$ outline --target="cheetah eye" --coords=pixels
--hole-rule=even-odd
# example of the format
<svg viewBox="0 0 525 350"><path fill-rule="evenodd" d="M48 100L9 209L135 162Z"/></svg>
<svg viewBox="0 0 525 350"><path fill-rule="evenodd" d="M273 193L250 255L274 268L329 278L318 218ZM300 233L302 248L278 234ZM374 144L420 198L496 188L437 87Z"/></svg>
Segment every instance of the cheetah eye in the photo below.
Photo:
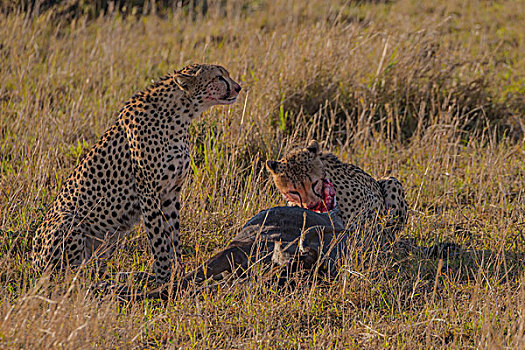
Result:
<svg viewBox="0 0 525 350"><path fill-rule="evenodd" d="M300 196L299 192L295 191L289 191L289 194L297 196Z"/></svg>

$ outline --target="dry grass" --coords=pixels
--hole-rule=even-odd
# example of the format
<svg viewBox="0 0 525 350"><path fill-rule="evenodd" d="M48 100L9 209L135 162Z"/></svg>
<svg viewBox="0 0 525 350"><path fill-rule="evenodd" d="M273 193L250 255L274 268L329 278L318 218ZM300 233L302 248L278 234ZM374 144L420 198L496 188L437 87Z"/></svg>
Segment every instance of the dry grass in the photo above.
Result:
<svg viewBox="0 0 525 350"><path fill-rule="evenodd" d="M323 348L358 347L431 348L525 348L525 233L525 142L522 135L525 127L525 1L441 1L429 2L402 0L389 2L309 1L251 1L244 3L231 0L221 7L211 3L207 17L194 19L181 11L164 17L103 17L59 23L48 12L35 19L16 14L0 15L0 309L0 348L133 348L137 347L208 348ZM191 269L227 243L239 227L259 210L283 203L264 172L263 161L313 137L348 161L356 163L377 177L392 173L404 182L411 211L408 226L402 235L425 245L443 241L461 244L465 251L442 262L421 255L364 264L371 256L350 260L344 273L336 283L279 290L255 281L200 295L182 294L169 303L145 302L122 304L109 297L92 297L88 292L89 281L81 276L67 276L60 283L34 277L27 258L32 234L65 177L115 117L120 105L136 90L144 88L150 80L194 61L223 64L243 85L242 99L233 106L214 109L192 125L193 174L184 189L182 228L186 266ZM110 266L112 271L147 270L151 261L140 227L128 238Z"/></svg>

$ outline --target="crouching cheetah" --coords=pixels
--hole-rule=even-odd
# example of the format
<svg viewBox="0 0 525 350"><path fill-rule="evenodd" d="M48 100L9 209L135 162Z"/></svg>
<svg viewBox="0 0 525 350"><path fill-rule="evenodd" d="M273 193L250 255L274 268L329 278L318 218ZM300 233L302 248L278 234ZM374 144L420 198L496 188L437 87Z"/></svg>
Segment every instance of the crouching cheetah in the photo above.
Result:
<svg viewBox="0 0 525 350"><path fill-rule="evenodd" d="M35 234L32 253L33 265L37 271L76 266L95 257L105 258L112 253L116 239L131 228L142 216L154 260L153 269L159 283L168 280L172 272L180 267L181 257L179 230L180 190L189 168L188 137L188 127L191 121L212 106L234 103L241 88L223 67L214 65L194 64L161 78L143 92L139 92L129 99L121 110L116 121L89 152L65 182L57 198Z"/></svg>
<svg viewBox="0 0 525 350"><path fill-rule="evenodd" d="M390 177L377 181L357 166L341 162L334 154L320 151L317 141L311 141L306 148L295 149L279 161L268 160L266 165L277 187L290 204L321 212L329 211L337 205L343 222L351 231L359 227L365 218L375 220L378 216L386 218L386 227L390 234L394 234L404 228L407 220L407 206L402 185L396 178Z"/></svg>

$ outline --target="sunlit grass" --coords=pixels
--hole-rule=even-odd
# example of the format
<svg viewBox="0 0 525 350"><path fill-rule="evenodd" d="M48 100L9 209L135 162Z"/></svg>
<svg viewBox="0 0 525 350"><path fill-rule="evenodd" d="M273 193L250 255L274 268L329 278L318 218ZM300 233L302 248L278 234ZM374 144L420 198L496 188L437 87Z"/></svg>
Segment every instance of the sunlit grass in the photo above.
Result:
<svg viewBox="0 0 525 350"><path fill-rule="evenodd" d="M432 1L255 1L231 1L212 3L205 18L178 11L160 16L110 16L59 22L48 12L27 18L20 14L0 15L0 310L0 348L223 348L432 348L523 348L525 323L524 262L525 183L524 101L525 1L488 2L448 0ZM376 177L392 175L403 181L410 210L409 223L401 236L426 247L439 242L453 242L462 246L461 255L442 260L411 254L398 257L380 257L355 251L335 283L301 284L295 289L279 289L262 281L236 282L194 296L190 290L165 303L156 301L121 303L110 297L89 294L90 274L69 275L57 280L35 277L28 260L33 232L67 176L115 118L124 101L158 77L192 62L219 63L244 87L236 105L214 108L191 126L192 171L184 187L181 226L185 267L191 270L226 245L244 223L258 211L284 203L264 170L264 160L279 157L292 147L315 138L346 161L357 164ZM109 263L109 272L149 271L151 258L141 226L131 233Z"/></svg>

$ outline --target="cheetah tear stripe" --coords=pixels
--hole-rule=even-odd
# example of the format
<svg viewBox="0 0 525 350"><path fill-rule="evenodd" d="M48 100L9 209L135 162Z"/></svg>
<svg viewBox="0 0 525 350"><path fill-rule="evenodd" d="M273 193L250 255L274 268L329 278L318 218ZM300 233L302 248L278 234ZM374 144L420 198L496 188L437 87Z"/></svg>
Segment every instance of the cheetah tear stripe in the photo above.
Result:
<svg viewBox="0 0 525 350"><path fill-rule="evenodd" d="M334 209L336 205L336 201L335 190L333 183L326 179L323 179L322 196L322 200L311 206L307 209L320 213L322 213L330 211Z"/></svg>

